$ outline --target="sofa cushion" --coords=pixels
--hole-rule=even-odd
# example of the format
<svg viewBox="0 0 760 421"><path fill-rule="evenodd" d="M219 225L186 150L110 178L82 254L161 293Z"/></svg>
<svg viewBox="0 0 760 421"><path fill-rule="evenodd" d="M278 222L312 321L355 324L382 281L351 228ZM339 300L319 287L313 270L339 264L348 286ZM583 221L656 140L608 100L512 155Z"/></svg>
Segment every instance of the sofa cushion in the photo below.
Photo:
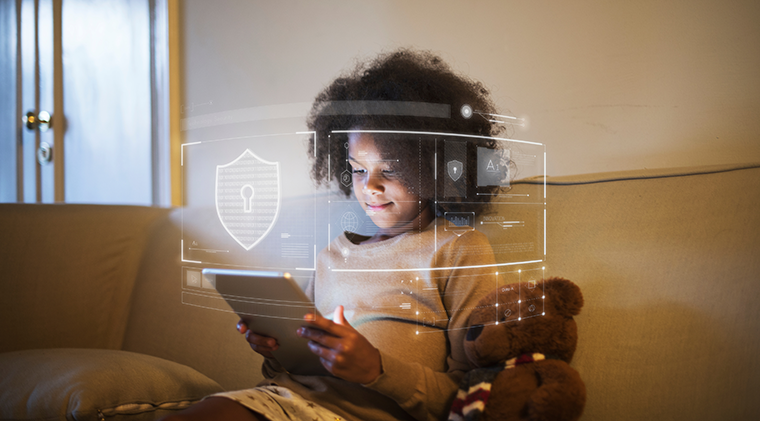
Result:
<svg viewBox="0 0 760 421"><path fill-rule="evenodd" d="M176 410L183 409L205 396L223 390L217 383L189 367L170 361L142 354L113 350L81 349L42 349L0 353L0 420L46 420L61 419L82 421L87 420L152 420Z"/></svg>

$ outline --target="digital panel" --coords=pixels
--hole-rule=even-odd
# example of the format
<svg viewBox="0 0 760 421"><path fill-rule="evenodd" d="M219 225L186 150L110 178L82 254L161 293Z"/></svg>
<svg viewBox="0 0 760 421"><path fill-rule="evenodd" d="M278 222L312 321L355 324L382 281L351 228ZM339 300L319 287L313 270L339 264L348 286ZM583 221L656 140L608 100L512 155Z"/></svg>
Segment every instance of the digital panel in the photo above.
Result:
<svg viewBox="0 0 760 421"><path fill-rule="evenodd" d="M515 321L543 315L543 298L535 298L536 287L542 292L546 258L545 146L540 143L511 139L437 132L378 130L336 130L310 144L315 132L296 132L245 136L189 143L182 146L183 203L182 218L182 303L220 311L232 311L226 301L242 297L222 297L201 269L210 267L288 272L302 288L314 279L314 297L328 307L343 305L355 328L372 330L374 323L390 319L414 324L417 336L449 331L470 308L474 286L479 294L518 283L508 309L494 304L494 323ZM331 182L317 186L312 178L315 154L328 153L324 163ZM424 226L414 222L427 211L429 216ZM373 291L370 298L362 295L365 287Z"/></svg>
<svg viewBox="0 0 760 421"><path fill-rule="evenodd" d="M313 270L317 251L316 189L308 180L308 164L304 142L305 134L293 133L215 140L183 145L182 160L184 200L182 234L182 258L183 262L211 266L231 266L279 271Z"/></svg>

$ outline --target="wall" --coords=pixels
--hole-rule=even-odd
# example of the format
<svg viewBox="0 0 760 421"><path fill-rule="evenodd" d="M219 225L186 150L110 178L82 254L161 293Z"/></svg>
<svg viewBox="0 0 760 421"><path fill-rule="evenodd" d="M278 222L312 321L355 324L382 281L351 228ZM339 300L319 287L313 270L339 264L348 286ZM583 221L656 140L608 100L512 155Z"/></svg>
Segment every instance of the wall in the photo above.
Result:
<svg viewBox="0 0 760 421"><path fill-rule="evenodd" d="M501 111L527 119L526 127L516 129L512 137L547 143L549 175L561 175L632 169L755 162L760 161L760 77L760 25L760 3L752 0L725 2L716 0L612 2L596 0L569 2L543 1L369 1L274 2L233 0L214 2L192 0L181 3L184 86L183 119L189 118L277 104L292 104L302 110L320 89L356 58L401 46L413 46L438 52L455 68L489 85ZM185 132L186 141L212 138L224 132L219 126L214 130Z"/></svg>

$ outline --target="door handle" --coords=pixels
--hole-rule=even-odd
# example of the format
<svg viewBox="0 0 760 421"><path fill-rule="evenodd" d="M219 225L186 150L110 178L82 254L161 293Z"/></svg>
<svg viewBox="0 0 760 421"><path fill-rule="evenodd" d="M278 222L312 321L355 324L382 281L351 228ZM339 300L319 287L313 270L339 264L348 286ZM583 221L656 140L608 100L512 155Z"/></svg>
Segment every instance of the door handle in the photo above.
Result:
<svg viewBox="0 0 760 421"><path fill-rule="evenodd" d="M44 132L52 127L52 116L46 111L41 111L37 114L33 111L29 111L23 118L23 122L28 130L33 131L39 128L40 132Z"/></svg>

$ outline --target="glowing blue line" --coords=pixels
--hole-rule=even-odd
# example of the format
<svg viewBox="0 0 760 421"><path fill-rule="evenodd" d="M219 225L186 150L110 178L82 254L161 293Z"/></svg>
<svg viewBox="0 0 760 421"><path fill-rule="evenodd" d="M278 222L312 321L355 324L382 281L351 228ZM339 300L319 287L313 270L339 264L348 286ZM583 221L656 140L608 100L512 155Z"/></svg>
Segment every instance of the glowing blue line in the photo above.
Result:
<svg viewBox="0 0 760 421"><path fill-rule="evenodd" d="M314 134L314 156L316 156L317 146L317 138L316 131L297 131L296 134Z"/></svg>
<svg viewBox="0 0 760 421"><path fill-rule="evenodd" d="M543 146L541 143L519 140L486 136L470 135L450 133L436 132L403 131L385 130L335 130L331 133L381 133L404 134L414 134L433 135L476 138L500 140L510 142L522 143Z"/></svg>
<svg viewBox="0 0 760 421"><path fill-rule="evenodd" d="M232 137L227 138L213 139L202 141L185 144L183 145L193 145L198 144L213 143L232 140L251 139L264 138L268 137L281 136L285 136L299 134L298 132L288 132L286 133L276 133L270 134L252 135Z"/></svg>
<svg viewBox="0 0 760 421"><path fill-rule="evenodd" d="M202 261L186 260L184 257L184 239L181 239L181 261L184 262L195 263L200 264L204 263Z"/></svg>
<svg viewBox="0 0 760 421"><path fill-rule="evenodd" d="M200 142L195 142L183 144L181 144L181 166L184 166L184 147L187 146L196 145L202 143L202 142L198 141Z"/></svg>
<svg viewBox="0 0 760 421"><path fill-rule="evenodd" d="M483 113L478 111L475 111L475 113L483 115L483 114L491 116L501 117L516 120L522 120L522 119L512 116L503 115L487 113Z"/></svg>
<svg viewBox="0 0 760 421"><path fill-rule="evenodd" d="M524 127L524 124L522 123L512 123L504 121L491 119L486 119L487 121L495 123L504 124L511 124L517 126Z"/></svg>
<svg viewBox="0 0 760 421"><path fill-rule="evenodd" d="M514 265L536 263L544 261L542 260L531 260L533 261L528 261L509 263L500 263L485 265L462 266L423 268L413 268L391 269L332 269L333 272L398 272L421 271L449 270L458 269L467 269L482 268L504 266L510 266Z"/></svg>

